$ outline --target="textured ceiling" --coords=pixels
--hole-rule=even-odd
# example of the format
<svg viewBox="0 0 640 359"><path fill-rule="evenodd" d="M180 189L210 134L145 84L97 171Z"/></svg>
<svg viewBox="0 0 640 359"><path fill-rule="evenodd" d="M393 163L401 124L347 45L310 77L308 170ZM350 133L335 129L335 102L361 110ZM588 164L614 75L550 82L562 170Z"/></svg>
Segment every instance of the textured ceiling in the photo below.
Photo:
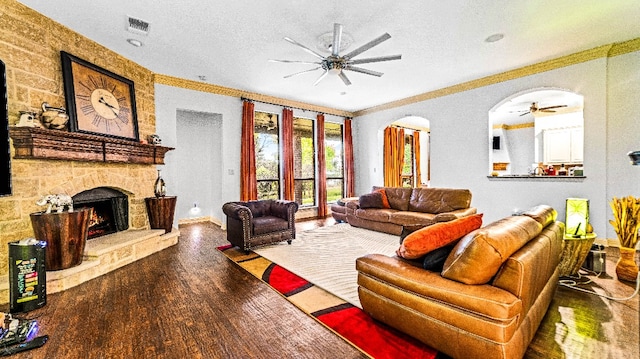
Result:
<svg viewBox="0 0 640 359"><path fill-rule="evenodd" d="M198 81L204 75L207 83L348 111L355 111L607 44L640 38L640 7L637 0L582 0L568 1L548 0L358 1L261 0L211 1L185 0L180 1L122 0L97 1L75 0L21 0L20 2L157 73ZM317 85L312 85L321 74L320 70L284 79L286 75L312 68L312 65L273 63L269 59L315 61L314 57L282 38L289 37L319 52L319 36L332 31L334 22L341 23L354 41L346 51L352 50L387 32L392 38L358 56L366 57L402 54L402 60L360 65L385 74L380 78L352 72L347 73L353 85L347 87L335 76L329 76ZM129 15L151 23L149 35L144 36L126 31L126 20ZM496 33L504 33L504 40L492 43L484 42L485 38ZM137 48L125 41L131 37L145 44Z"/></svg>

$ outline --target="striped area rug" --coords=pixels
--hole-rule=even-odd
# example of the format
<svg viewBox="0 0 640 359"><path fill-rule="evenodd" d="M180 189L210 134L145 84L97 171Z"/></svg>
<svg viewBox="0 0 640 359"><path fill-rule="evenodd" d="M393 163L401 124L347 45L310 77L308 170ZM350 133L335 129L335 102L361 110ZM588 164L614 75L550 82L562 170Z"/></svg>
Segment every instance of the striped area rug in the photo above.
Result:
<svg viewBox="0 0 640 359"><path fill-rule="evenodd" d="M352 227L346 223L298 233L290 246L285 242L257 249L248 254L236 247L226 246L217 248L230 259L256 277L261 279L299 308L320 322L363 352L373 358L424 358L432 359L438 356L437 351L412 338L382 323L375 321L361 310L357 292L357 272L355 268L355 259L369 253L394 254L399 245L399 237Z"/></svg>

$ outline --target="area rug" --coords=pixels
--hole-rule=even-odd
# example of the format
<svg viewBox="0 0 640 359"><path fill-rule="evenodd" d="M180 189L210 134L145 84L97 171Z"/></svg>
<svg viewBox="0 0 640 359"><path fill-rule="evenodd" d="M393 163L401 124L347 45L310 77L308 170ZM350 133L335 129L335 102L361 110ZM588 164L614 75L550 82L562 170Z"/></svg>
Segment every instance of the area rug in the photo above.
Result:
<svg viewBox="0 0 640 359"><path fill-rule="evenodd" d="M260 248L248 253L230 245L217 248L226 256L253 275L265 282L295 305L363 352L373 358L426 358L431 359L439 357L437 351L407 335L373 319L360 309L357 297L357 273L355 269L355 258L368 253L392 254L398 246L398 237L352 227L346 223L298 233L291 245L285 243ZM300 257L301 261L291 261L284 257ZM288 269L287 265L294 267L297 272ZM284 255L281 251L288 251L288 256ZM286 264L282 266L279 260L283 260ZM321 287L317 281L322 282Z"/></svg>

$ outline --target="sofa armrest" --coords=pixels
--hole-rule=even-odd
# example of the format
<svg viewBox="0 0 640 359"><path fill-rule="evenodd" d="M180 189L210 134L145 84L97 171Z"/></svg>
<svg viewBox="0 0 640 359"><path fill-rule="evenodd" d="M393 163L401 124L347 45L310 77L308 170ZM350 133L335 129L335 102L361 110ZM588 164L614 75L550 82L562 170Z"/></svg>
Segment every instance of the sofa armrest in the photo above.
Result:
<svg viewBox="0 0 640 359"><path fill-rule="evenodd" d="M359 209L359 200L354 200L352 201L346 202L345 205L348 209L355 210Z"/></svg>
<svg viewBox="0 0 640 359"><path fill-rule="evenodd" d="M476 214L477 210L475 207L468 207L470 208L461 209L437 214L434 218L434 222L446 222L457 219Z"/></svg>
<svg viewBox="0 0 640 359"><path fill-rule="evenodd" d="M293 218L293 214L297 212L298 208L298 204L293 201L276 200L271 203L270 210L271 214L275 216L283 219L288 220Z"/></svg>
<svg viewBox="0 0 640 359"><path fill-rule="evenodd" d="M249 208L245 206L238 202L228 202L223 205L223 213L229 217L237 220L244 221L250 221L254 218Z"/></svg>
<svg viewBox="0 0 640 359"><path fill-rule="evenodd" d="M407 297L415 296L441 303L450 307L471 312L481 316L504 319L517 317L522 312L522 304L521 300L509 292L491 285L469 285L444 278L438 273L416 267L397 258L378 254L371 254L356 259L356 268L358 272L358 285L374 292L382 288L393 288L403 291L405 295L389 299L410 306L410 304L404 303ZM382 296L388 295L389 291L381 289L378 294Z"/></svg>

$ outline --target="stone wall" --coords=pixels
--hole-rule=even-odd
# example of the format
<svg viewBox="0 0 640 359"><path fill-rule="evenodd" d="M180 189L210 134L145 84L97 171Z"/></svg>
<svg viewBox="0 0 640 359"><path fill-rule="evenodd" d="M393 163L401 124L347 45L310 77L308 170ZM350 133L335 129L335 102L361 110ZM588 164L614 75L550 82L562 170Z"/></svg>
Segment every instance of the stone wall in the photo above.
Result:
<svg viewBox="0 0 640 359"><path fill-rule="evenodd" d="M17 123L20 111L30 110L40 114L43 101L55 107L66 107L63 86L60 51L64 51L134 81L140 139L144 139L155 131L154 76L152 72L140 66L13 0L0 0L0 58L7 66L7 81L9 125ZM8 273L7 243L33 236L29 214L42 209L34 204L43 195L54 193L73 195L84 190L99 186L107 186L121 190L129 195L130 211L130 228L142 228L149 227L143 198L153 195L153 183L156 176L155 166L148 165L40 160L17 160L12 158L12 173L13 195L0 198L0 275Z"/></svg>

